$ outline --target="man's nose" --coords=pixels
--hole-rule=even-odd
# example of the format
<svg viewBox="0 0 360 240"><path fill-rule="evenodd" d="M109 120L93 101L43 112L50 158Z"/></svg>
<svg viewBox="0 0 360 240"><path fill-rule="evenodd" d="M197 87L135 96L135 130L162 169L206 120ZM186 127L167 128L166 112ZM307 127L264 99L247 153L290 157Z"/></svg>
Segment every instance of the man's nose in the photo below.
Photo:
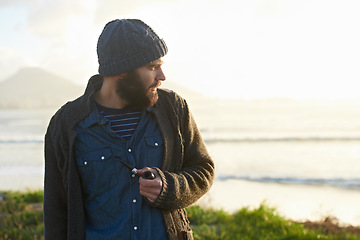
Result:
<svg viewBox="0 0 360 240"><path fill-rule="evenodd" d="M157 76L156 80L163 81L167 80L166 79L166 78L163 71L161 67L158 69Z"/></svg>

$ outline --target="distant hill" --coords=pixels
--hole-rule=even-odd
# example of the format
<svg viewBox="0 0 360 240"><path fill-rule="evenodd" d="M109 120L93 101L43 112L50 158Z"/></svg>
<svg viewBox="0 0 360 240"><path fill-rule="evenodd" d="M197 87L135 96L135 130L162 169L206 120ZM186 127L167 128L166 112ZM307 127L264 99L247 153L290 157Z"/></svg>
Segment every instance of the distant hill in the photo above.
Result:
<svg viewBox="0 0 360 240"><path fill-rule="evenodd" d="M23 68L12 76L0 82L0 108L36 108L55 107L59 107L68 101L76 98L84 92L84 87L74 84L67 80L39 68Z"/></svg>
<svg viewBox="0 0 360 240"><path fill-rule="evenodd" d="M170 79L163 82L162 83L160 87L161 88L165 88L170 89L174 91L187 100L188 103L196 105L210 103L208 102L212 100L210 98L205 96L199 92L195 90L193 90L182 85L176 83Z"/></svg>
<svg viewBox="0 0 360 240"><path fill-rule="evenodd" d="M85 87L77 85L63 78L39 68L22 68L12 76L0 82L0 108L56 108L61 106L68 101L72 100L83 94ZM197 92L167 80L168 81L163 82L162 87L171 89L175 91L192 103L201 103L206 101L206 98Z"/></svg>

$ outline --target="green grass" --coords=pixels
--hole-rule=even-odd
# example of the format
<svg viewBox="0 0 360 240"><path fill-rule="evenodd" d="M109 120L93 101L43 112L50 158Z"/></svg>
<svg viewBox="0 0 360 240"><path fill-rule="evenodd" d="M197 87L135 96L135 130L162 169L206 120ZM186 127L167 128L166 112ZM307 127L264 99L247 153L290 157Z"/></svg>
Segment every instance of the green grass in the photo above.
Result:
<svg viewBox="0 0 360 240"><path fill-rule="evenodd" d="M341 228L332 224L325 225L322 223L313 223L309 224L299 223L285 219L277 214L275 209L269 207L262 203L259 208L252 210L247 208L243 208L232 214L230 214L220 210L204 209L198 206L193 206L187 209L188 215L194 234L194 238L200 240L210 240L214 239L231 240L237 239L246 240L310 240L315 239L340 240L351 240L360 239L360 233L359 228Z"/></svg>
<svg viewBox="0 0 360 240"><path fill-rule="evenodd" d="M210 240L214 239L234 240L238 239L245 240L309 240L315 239L340 240L351 240L360 239L360 228L341 228L329 218L325 221L317 223L297 223L293 221L287 220L277 214L275 209L269 207L265 204L261 204L257 209L250 210L247 208L243 208L232 214L226 212L221 210L205 209L198 206L194 206L187 208L188 215L194 234L194 238L198 240ZM3 199L0 202L0 240L7 239L24 239L22 240L44 239L43 233L44 231L42 206L43 198L43 191L30 191L25 193L21 192L0 192Z"/></svg>
<svg viewBox="0 0 360 240"><path fill-rule="evenodd" d="M7 239L17 240L18 239L44 239L43 234L44 230L43 219L42 205L43 199L43 191L30 191L25 193L17 192L1 192L0 194L3 198L0 204L0 240Z"/></svg>

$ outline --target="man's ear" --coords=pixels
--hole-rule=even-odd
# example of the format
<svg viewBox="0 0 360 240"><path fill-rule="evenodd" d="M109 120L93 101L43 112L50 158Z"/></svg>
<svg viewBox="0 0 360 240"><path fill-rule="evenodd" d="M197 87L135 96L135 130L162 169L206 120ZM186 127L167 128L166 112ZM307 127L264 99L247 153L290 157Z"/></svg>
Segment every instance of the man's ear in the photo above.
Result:
<svg viewBox="0 0 360 240"><path fill-rule="evenodd" d="M108 76L104 76L104 82L106 81L110 81L110 82L124 79L128 74L128 72L124 72L126 73L117 74L119 75Z"/></svg>
<svg viewBox="0 0 360 240"><path fill-rule="evenodd" d="M128 72L124 72L126 73L122 73L117 76L117 79L121 79L125 78L128 74Z"/></svg>

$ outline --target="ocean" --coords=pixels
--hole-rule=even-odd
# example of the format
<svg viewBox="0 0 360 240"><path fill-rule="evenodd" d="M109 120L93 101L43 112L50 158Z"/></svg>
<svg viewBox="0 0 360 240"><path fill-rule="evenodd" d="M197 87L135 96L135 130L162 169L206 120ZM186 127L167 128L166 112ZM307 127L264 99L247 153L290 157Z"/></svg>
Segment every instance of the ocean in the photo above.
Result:
<svg viewBox="0 0 360 240"><path fill-rule="evenodd" d="M360 225L360 105L356 101L328 102L292 101L288 100L215 101L210 103L190 104L193 114L211 155L216 163L216 177L212 190L197 203L201 205L233 212L242 207L256 208L263 203L276 208L280 215L295 220L319 220L327 216L334 216L343 224ZM44 158L43 147L43 140L47 125L56 109L43 109L41 110L0 110L0 190L16 190L39 189L43 187Z"/></svg>

